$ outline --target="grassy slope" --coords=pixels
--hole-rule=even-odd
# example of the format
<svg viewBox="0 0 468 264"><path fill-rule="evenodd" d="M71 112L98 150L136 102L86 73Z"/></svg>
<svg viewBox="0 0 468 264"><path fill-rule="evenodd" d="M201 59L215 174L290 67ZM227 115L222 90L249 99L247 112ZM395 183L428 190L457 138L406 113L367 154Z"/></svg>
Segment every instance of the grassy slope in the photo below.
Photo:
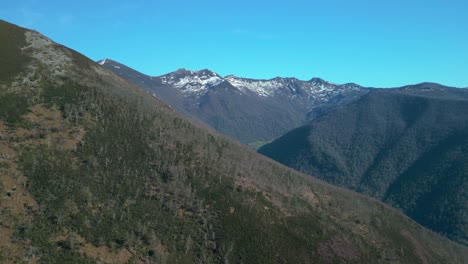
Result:
<svg viewBox="0 0 468 264"><path fill-rule="evenodd" d="M2 47L0 51L0 80L11 80L12 77L16 75L22 71L29 60L28 57L23 54L20 48L26 46L25 43L24 36L25 30L20 28L12 27L9 25L4 23L0 23L0 43L2 43Z"/></svg>
<svg viewBox="0 0 468 264"><path fill-rule="evenodd" d="M199 128L143 92L79 56L73 55L75 63L68 65L66 78L50 77L47 64L36 67L40 83L35 90L22 86L3 86L0 95L15 94L20 104L28 110L11 121L0 113L0 151L9 155L2 155L0 195L0 260L4 262L23 261L46 263L90 263L99 262L116 263L149 261L155 263L311 263L386 263L463 263L467 250L435 235L393 210L374 200L309 179L262 157L245 147ZM61 46L52 46L48 49L63 50ZM66 49L65 54L74 54Z"/></svg>

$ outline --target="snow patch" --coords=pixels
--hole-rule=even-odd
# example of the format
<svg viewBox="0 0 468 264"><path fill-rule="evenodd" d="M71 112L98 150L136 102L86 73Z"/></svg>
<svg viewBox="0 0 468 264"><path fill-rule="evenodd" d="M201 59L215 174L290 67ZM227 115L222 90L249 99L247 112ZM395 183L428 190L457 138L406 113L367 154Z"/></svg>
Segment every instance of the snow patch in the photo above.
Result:
<svg viewBox="0 0 468 264"><path fill-rule="evenodd" d="M185 71L188 73L184 76L180 77L175 74L182 72L180 71L161 77L162 82L171 85L176 88L185 93L196 93L207 90L211 87L215 86L223 82L225 80L215 73L211 71Z"/></svg>
<svg viewBox="0 0 468 264"><path fill-rule="evenodd" d="M311 97L319 99L332 97L347 91L362 89L357 85L337 85L317 78L310 81L303 81L293 78L276 78L268 80L257 80L241 78L232 75L228 75L224 79L243 92L247 90L251 91L263 97L268 97L276 94L280 94L292 97L301 96Z"/></svg>
<svg viewBox="0 0 468 264"><path fill-rule="evenodd" d="M327 100L338 95L362 88L357 85L338 85L316 78L306 81L299 80L295 78L276 78L268 80L260 80L243 78L237 77L233 75L229 75L224 78L209 70L191 71L183 69L177 71L160 77L163 83L167 84L177 89L183 93L189 95L200 95L206 92L212 87L220 84L225 81L238 89L242 93L249 91L254 93L262 97L283 96L294 98L307 98L322 101Z"/></svg>
<svg viewBox="0 0 468 264"><path fill-rule="evenodd" d="M273 95L275 91L285 86L282 83L274 79L272 80L252 80L240 78L231 75L226 77L226 80L230 83L235 87L242 91L249 90L261 96L265 97Z"/></svg>

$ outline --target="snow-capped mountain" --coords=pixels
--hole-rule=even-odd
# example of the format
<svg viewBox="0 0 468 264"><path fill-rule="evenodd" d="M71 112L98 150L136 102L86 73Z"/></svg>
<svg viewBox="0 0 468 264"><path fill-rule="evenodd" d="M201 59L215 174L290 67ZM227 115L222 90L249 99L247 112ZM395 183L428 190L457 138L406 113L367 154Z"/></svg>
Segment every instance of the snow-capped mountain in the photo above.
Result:
<svg viewBox="0 0 468 264"><path fill-rule="evenodd" d="M124 65L108 59L97 62L103 66L131 82L141 87L169 104L175 109L212 127L222 133L232 137L244 143L249 143L261 141L270 141L280 136L286 132L336 107L354 100L367 93L368 89L352 83L340 85L316 78L306 81L293 78L275 78L268 80L260 80L243 78L232 75L223 77L216 73L207 69L195 71L182 69L160 76L149 76L138 72Z"/></svg>
<svg viewBox="0 0 468 264"><path fill-rule="evenodd" d="M235 87L242 91L248 90L260 95L258 96L269 97L281 94L288 94L291 96L303 96L314 97L315 99L337 95L345 91L360 90L364 87L354 84L339 85L331 83L319 78L314 78L309 81L304 81L294 78L283 78L279 77L267 80L261 80L242 78L233 75L229 75L224 78Z"/></svg>
<svg viewBox="0 0 468 264"><path fill-rule="evenodd" d="M221 83L225 80L216 73L210 70L204 69L205 70L193 71L184 69L180 69L176 71L159 77L164 84L170 85L184 92L189 93L197 93L205 91L212 87Z"/></svg>
<svg viewBox="0 0 468 264"><path fill-rule="evenodd" d="M310 97L319 98L337 95L347 90L359 90L363 88L359 85L353 84L337 85L318 78L314 78L309 81L304 81L293 78L283 78L279 77L267 80L260 80L237 77L233 75L229 75L223 78L217 73L207 69L195 71L182 69L176 71L159 77L164 84L170 85L178 89L182 92L190 94L199 94L205 92L209 89L223 82L228 82L240 91L245 93L249 91L263 97L271 97L280 94L289 94L290 96L305 95Z"/></svg>

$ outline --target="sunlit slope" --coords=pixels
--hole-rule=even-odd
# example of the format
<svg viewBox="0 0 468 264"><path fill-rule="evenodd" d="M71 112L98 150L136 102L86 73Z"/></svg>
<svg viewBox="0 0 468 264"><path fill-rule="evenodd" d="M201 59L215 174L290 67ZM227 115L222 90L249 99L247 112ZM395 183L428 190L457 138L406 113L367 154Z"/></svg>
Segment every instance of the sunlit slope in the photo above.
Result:
<svg viewBox="0 0 468 264"><path fill-rule="evenodd" d="M9 103L0 105L0 150L2 154L0 164L0 258L1 262L78 263L130 263L141 262L164 263L403 263L466 263L467 249L430 232L380 202L312 180L256 154L245 147L196 126L151 96L73 51L50 41L36 32L26 31L23 40L10 40L23 48L16 51L30 59L23 71L2 80L0 99ZM22 29L2 21L2 28L15 31Z"/></svg>

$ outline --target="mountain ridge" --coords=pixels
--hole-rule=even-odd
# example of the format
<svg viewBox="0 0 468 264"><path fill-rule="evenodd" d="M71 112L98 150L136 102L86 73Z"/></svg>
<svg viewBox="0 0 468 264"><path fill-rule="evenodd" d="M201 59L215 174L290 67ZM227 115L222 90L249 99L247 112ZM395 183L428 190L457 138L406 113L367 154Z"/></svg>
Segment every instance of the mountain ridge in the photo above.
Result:
<svg viewBox="0 0 468 264"><path fill-rule="evenodd" d="M121 64L107 59L103 66L107 68L133 83L141 87L190 117L208 125L221 133L236 139L245 144L254 144L271 141L291 129L301 125L305 122L337 106L356 99L361 95L367 93L369 89L353 84L336 85L315 77L308 81L302 81L295 78L274 78L267 80L259 80L230 76L223 77L210 70L191 71L189 70L177 71L160 76L148 76Z"/></svg>
<svg viewBox="0 0 468 264"><path fill-rule="evenodd" d="M309 80L302 80L295 77L281 77L279 76L267 79L260 79L237 76L233 74L229 74L224 77L220 75L215 71L208 69L193 70L182 68L176 70L162 75L156 75L154 76L141 73L141 74L150 78L160 78L167 81L170 77L180 75L188 75L194 77L199 77L199 75L213 77L218 77L222 81L226 81L231 83L234 87L239 88L240 85L236 85L235 80L240 80L248 82L259 83L289 82L308 83L316 86L325 84L349 88L359 87L362 88L367 88L351 82L342 84L337 84L330 82L318 77L314 77ZM124 66L128 69L135 71L137 71L116 61L108 58L100 60L96 62L104 66L109 63L113 67L121 67L112 64L118 64ZM175 86L179 88L184 85L179 84ZM260 92L259 95L266 94L266 92ZM249 89L254 92L259 92L253 89ZM285 87L278 84L276 85L279 87Z"/></svg>

